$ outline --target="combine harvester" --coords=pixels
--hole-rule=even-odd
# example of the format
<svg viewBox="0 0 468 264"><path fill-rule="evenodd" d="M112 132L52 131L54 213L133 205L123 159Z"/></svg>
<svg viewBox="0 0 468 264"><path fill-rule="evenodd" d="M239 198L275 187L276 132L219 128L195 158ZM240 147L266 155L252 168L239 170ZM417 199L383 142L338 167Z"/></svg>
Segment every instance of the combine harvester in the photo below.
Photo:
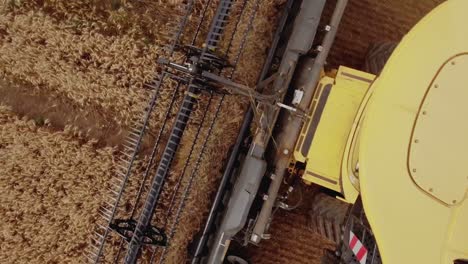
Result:
<svg viewBox="0 0 468 264"><path fill-rule="evenodd" d="M468 169L467 165L468 128L462 120L468 109L465 102L468 64L468 0L449 0L425 17L398 45L378 46L368 57L369 73L341 66L332 76L323 74L324 65L348 1L337 0L331 19L322 26L321 21L326 0L288 1L260 79L255 89L233 82L230 77L238 62L226 60L228 52L219 48L232 6L237 2L221 0L202 48L181 45L180 41L194 2L188 1L168 57L159 61L163 69L161 75L150 87L154 87L154 96L135 138L130 139L132 153L123 173L113 201L104 211L107 223L97 235L96 252L91 252L90 259L94 262L101 261L108 236L115 233L122 237L119 252L114 258L115 262L134 263L143 256L142 249L148 246L154 247L151 262L165 262L165 250L174 233L210 133L206 137L189 176L189 183L177 208L169 231L151 224L161 191L194 105L202 93L206 93L210 104L218 96L218 111L226 94L240 94L253 103L245 115L243 124L229 158L207 220L194 244L192 263L248 263L237 256L228 256L230 242L236 237L248 244L257 244L270 237L269 230L274 209L291 209L288 198L298 180L307 185L320 185L324 191L315 195L312 213L317 231L338 245L336 253L324 258L324 263L468 263ZM116 218L122 194L161 85L165 79L176 80L178 89L186 88L185 95L153 178L149 184L150 190L137 213L126 219ZM177 49L187 52L185 58L179 61L172 56ZM217 113L208 123L210 130L216 120ZM249 134L253 124L257 124L253 135Z"/></svg>

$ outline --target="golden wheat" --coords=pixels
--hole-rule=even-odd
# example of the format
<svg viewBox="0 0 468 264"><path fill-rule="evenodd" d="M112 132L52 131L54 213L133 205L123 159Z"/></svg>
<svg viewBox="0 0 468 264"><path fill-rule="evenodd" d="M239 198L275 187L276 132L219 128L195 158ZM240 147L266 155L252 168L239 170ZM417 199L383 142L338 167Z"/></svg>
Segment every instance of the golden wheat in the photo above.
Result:
<svg viewBox="0 0 468 264"><path fill-rule="evenodd" d="M82 144L70 128L63 132L52 132L45 128L36 126L33 121L22 120L15 116L5 107L0 105L0 199L2 203L0 214L2 220L0 236L1 245L0 256L0 263L76 263L83 249L88 242L89 232L93 230L96 211L100 205L113 168L113 150L109 148L96 149L92 140Z"/></svg>
<svg viewBox="0 0 468 264"><path fill-rule="evenodd" d="M135 41L129 36L116 37L104 36L91 30L80 30L80 34L73 33L66 25L57 25L51 18L40 12L31 12L23 15L5 15L0 17L0 27L6 31L7 35L2 44L0 56L1 73L7 76L27 82L39 89L46 89L53 94L65 96L71 99L78 105L84 107L93 107L97 106L115 115L116 121L120 124L128 124L131 117L140 112L146 99L141 89L144 83L153 77L155 69L153 61L160 48L156 46L148 46Z"/></svg>
<svg viewBox="0 0 468 264"><path fill-rule="evenodd" d="M79 107L103 111L124 127L129 125L132 118L140 113L148 100L143 84L152 78L156 69L155 58L161 54L161 45L169 30L167 23L171 15L178 13L171 0L150 2L120 1L119 6L109 6L110 1L94 1L88 0L66 1L45 0L41 1L19 1L12 6L3 6L0 18L0 75L11 80L31 84L35 89L49 92L52 96L66 97ZM172 263L183 263L187 257L186 246L200 227L209 206L211 194L215 190L222 164L221 160L226 154L236 135L246 103L245 98L227 97L206 149L185 210L181 216L179 228L169 250L168 260ZM240 59L235 79L241 83L254 86L270 42L277 13L276 7L283 0L264 0L259 11L259 15L253 24L253 31L249 36L246 48ZM167 203L176 178L180 174L194 138L201 116L202 102L185 133L179 153L174 162L173 171L169 176L167 190L161 196L163 203ZM52 218L50 231L34 229L28 235L35 239L28 250L16 247L14 255L31 255L27 262L54 262L52 254L43 250L44 244L37 242L43 234L60 233L61 229L57 226L60 219ZM89 241L80 242L80 247L74 247L75 242L67 236L61 236L61 246L73 251L52 251L56 258L71 262L79 262L77 256L81 254ZM97 208L102 202L103 197L88 193L82 203L96 211L86 211L84 218L88 232L96 218ZM107 179L109 175L108 161L95 158L94 164L84 163L98 173L104 171ZM247 30L248 16L253 10L252 0L245 10L245 16L239 28L239 33ZM169 102L171 84L163 91L159 106L163 109ZM232 59L236 57L242 34L235 36L233 48L228 56ZM23 166L35 166L43 160L33 155L30 160L24 160ZM83 180L86 185L100 186L101 178L91 177ZM68 152L61 155L51 155L50 160L72 159L73 153ZM217 98L210 109L207 120L213 119ZM57 144L70 144L67 138L56 138ZM216 0L208 12L208 17L213 17ZM55 191L42 194L48 199L55 197ZM54 203L47 203L44 208L54 212ZM208 130L205 126L198 142L202 142ZM195 6L196 12L200 12L203 0ZM61 214L71 209L63 206L57 214ZM62 178L51 173L51 181ZM161 118L164 111L156 111L156 117ZM62 170L71 169L64 165L56 164ZM49 149L60 153L61 149L54 146ZM206 32L208 25L202 25L202 31ZM200 145L196 145L196 152L200 151ZM185 178L182 188L188 183ZM8 210L15 210L11 204ZM25 227L33 224L27 221ZM78 132L68 127L68 131ZM204 40L202 35L197 42ZM197 17L190 17L196 22ZM91 157L96 155L86 152ZM36 133L42 129L35 128ZM85 169L80 167L77 171Z"/></svg>

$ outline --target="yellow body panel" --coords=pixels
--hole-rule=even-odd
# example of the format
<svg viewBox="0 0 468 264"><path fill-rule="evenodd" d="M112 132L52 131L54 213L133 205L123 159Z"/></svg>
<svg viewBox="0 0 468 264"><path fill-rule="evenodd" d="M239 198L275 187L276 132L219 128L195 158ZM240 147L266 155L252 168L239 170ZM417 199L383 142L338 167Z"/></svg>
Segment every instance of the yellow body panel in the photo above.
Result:
<svg viewBox="0 0 468 264"><path fill-rule="evenodd" d="M468 97L468 90L466 86L468 82L468 54L453 57L445 63L427 90L425 97L414 125L408 159L409 171L415 183L430 195L448 205L456 204L464 200L468 185L468 168L467 155L460 155L468 149L468 126L460 126L460 117L468 116L468 105L465 101Z"/></svg>
<svg viewBox="0 0 468 264"><path fill-rule="evenodd" d="M350 202L354 202L357 195L357 190L349 181L348 173L342 178L342 161L348 151L348 140L356 130L354 129L360 107L370 85L376 76L345 67L341 67L338 71L335 78L325 77L320 81L310 109L310 120L305 124L302 132L295 149L295 159L306 164L303 180L307 183L314 183L343 194L345 198L351 197ZM344 190L350 194L344 194Z"/></svg>
<svg viewBox="0 0 468 264"><path fill-rule="evenodd" d="M342 193L345 199L349 203L354 203L359 195L360 188L359 183L359 157L360 135L361 127L365 112L369 101L373 92L373 88L375 87L375 81L374 81L365 96L362 101L355 119L350 131L347 143L343 157L341 170Z"/></svg>
<svg viewBox="0 0 468 264"><path fill-rule="evenodd" d="M452 263L456 259L468 259L468 172L465 168L468 160L468 130L466 98L468 67L463 65L465 71L453 69L444 79L437 79L442 68L455 57L468 53L468 0L450 0L437 8L422 20L403 40L390 59L375 85L360 133L359 161L360 165L359 181L364 208L378 244L383 263L426 263ZM452 89L449 91L437 91L426 101L429 91L437 85L436 80L441 83L438 89ZM440 118L443 113L447 114L445 121ZM433 118L428 121L417 120L420 118ZM413 146L422 143L426 146ZM424 141L433 140L433 144ZM464 98L456 98L455 94ZM415 141L419 136L421 141ZM432 129L437 131L426 131Z"/></svg>

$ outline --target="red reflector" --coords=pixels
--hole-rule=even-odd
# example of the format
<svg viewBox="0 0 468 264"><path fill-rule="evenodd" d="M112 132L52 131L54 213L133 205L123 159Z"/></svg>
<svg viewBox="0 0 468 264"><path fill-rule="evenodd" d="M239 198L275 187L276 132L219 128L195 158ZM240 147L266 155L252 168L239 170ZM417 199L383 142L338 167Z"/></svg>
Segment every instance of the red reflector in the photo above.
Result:
<svg viewBox="0 0 468 264"><path fill-rule="evenodd" d="M367 259L368 251L364 246L362 243L352 231L350 231L350 237L349 246L350 248L353 252L356 257L356 258L360 263L361 264L366 264Z"/></svg>

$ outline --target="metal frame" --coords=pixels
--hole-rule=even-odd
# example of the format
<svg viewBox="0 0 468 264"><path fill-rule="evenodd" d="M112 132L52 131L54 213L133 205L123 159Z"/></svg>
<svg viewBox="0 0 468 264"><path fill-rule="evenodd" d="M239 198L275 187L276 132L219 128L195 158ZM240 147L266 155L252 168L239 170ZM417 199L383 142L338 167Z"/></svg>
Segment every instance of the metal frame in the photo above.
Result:
<svg viewBox="0 0 468 264"><path fill-rule="evenodd" d="M277 201L278 192L296 142L296 137L300 132L303 122L301 117L287 112L278 120L280 112L276 106L263 105L255 109L261 113L260 126L256 133L252 143L240 169L240 173L231 194L228 205L211 247L207 263L212 264L221 262L224 258L231 240L245 225L253 202L256 198L259 187L266 172L267 162L264 158L272 136L273 128L279 124L283 129L275 139L274 148L276 150L271 161L276 167L272 176L268 194L264 196L263 206L255 221L254 227L250 239L252 243L259 243L263 237L268 237L266 231L271 221L272 210ZM278 76L273 83L273 92L279 93L279 102L283 101L301 57L309 52L312 47L326 0L303 1L300 10L294 24L293 30L285 51L278 72ZM297 108L301 112L308 108L327 56L333 43L337 30L347 4L347 0L338 0L330 24L325 27L326 33L321 46L317 50L318 54L308 75L307 86L304 90L304 96Z"/></svg>
<svg viewBox="0 0 468 264"><path fill-rule="evenodd" d="M119 249L114 258L114 262L119 262L121 253L126 251L124 263L135 263L140 256L142 247L147 245L163 247L158 263L165 262L167 248L177 229L177 225L201 163L207 144L224 102L225 94L216 95L218 91L202 75L203 71L219 75L229 65L228 79L233 77L247 40L247 36L251 32L254 18L260 5L260 0L255 0L254 12L250 15L248 28L241 37L239 50L233 54L233 63L227 63L226 59L218 56L219 45L233 5L234 0L220 0L202 49L193 47L201 35L201 27L206 20L207 10L212 1L208 1L202 11L202 16L189 46L182 46L181 37L185 30L190 15L193 11L194 0L190 0L180 6L182 14L174 24L175 30L168 38L169 45L165 47L167 59L157 59L162 68L161 74L146 86L152 93L151 99L142 119L137 119L136 125L132 130L122 153L123 161L118 167L122 169L116 178L110 201L100 210L105 222L99 226L91 245L92 250L87 257L93 263L98 263L102 258L105 244L114 232L121 237ZM159 131L151 152L151 156L144 173L129 218L119 219L117 212L122 211L121 206L127 183L132 175L134 164L145 136L162 87L168 79L176 80L177 84L172 93L170 103L164 114L165 118ZM197 102L200 93L207 93L209 98L196 134L197 139L193 142L182 173L177 180L163 227L151 226L155 210L159 203L159 197L164 187L165 180L191 115L194 106ZM167 142L158 164L154 177L150 177L162 140L162 136L168 127L168 118L173 109L178 93L183 89L187 89L173 125L170 129ZM247 0L241 0L242 7L231 36L227 38L227 48L224 52L227 57L232 47L232 43L243 16ZM215 96L219 98L214 108L214 115L210 121L206 117ZM174 59L175 50L185 49L186 57L182 61ZM145 198L142 210L137 210L149 183L150 189ZM188 184L181 190L181 181L188 176ZM150 262L155 262L157 249L154 247ZM203 139L201 134L202 126L205 131ZM200 151L195 155L195 144ZM171 226L167 235L166 228ZM170 216L173 223L168 223ZM190 169L188 163L192 163Z"/></svg>
<svg viewBox="0 0 468 264"><path fill-rule="evenodd" d="M148 245L167 246L176 231L178 222L197 172L210 135L224 101L226 93L222 93L215 109L214 117L209 123L205 118L215 93L219 92L216 83L223 85L229 84L234 89L247 89L229 81L233 76L260 5L260 0L255 0L254 10L242 39L240 48L234 59L232 70L228 75L228 79L220 78L219 74L230 64L213 52L218 49L234 0L220 0L203 48L199 49L192 46L197 42L210 0L203 10L203 14L183 63L177 62L172 59L175 50L181 47L180 38L185 30L189 16L193 10L194 1L190 0L183 8L184 13L168 47L168 59L157 60L163 66L162 75L146 86L153 90L153 96L141 122L133 130L126 146L123 156L130 158L121 165L123 171L113 192L116 196L112 198L108 208L103 208L103 214L107 224L101 227L103 232L97 232L95 251L89 258L95 263L99 262L103 252L104 245L111 231L115 231L122 237L115 263L119 260L120 254L128 241L124 262L134 264L140 256L142 247ZM301 113L308 107L318 81L319 75L332 44L347 1L339 0L330 24L326 28L326 33L310 72L303 98L296 109L288 106L284 101L300 58L311 50L326 0L302 1L277 73L262 87L272 81L272 95L268 100L260 101L266 96L259 93L255 96L258 105L247 112L234 151L231 156L195 254L194 263L200 260L200 253L206 246L206 242L216 216L219 212L219 206L224 195L227 183L232 176L233 165L237 161L241 145L252 120L254 112L261 112L260 125L244 160L223 219L214 239L209 258L207 263L220 263L223 259L230 241L244 226L261 182L267 170L266 152L271 142L273 128L278 122L286 129L277 137L276 154L272 161L276 166L275 177L271 182L269 191L254 227L251 241L258 244L271 220L271 212L276 200L284 172L289 164L289 159L295 144L295 135L300 133L303 117L286 113L284 118L279 119L281 107ZM195 160L189 178L188 184L183 191L168 235L166 235L167 217L163 229L150 225L173 160L199 94L208 91L209 100L196 136L197 140L203 125L208 122L208 131L205 138L202 142L200 154ZM179 82L173 93L171 103L165 113L166 119L163 123L153 148L150 161L146 169L129 219L115 219L117 211L134 163L147 128L161 88L168 77ZM175 102L177 91L185 87L186 91L159 162L141 211L136 218L137 208L161 142L161 137L167 126L167 118ZM286 15L282 19L271 50L259 81L266 80L279 41L294 0L289 0L286 6ZM182 178L194 153L195 140L171 201L175 202ZM166 254L165 247L159 258L159 263L164 263ZM229 53L236 30L234 31L225 54ZM153 249L151 263L155 261L157 249ZM235 24L235 29L239 26L244 10ZM174 213L174 206L170 205L169 214ZM242 1L245 8L247 0ZM270 99L278 104L271 104Z"/></svg>
<svg viewBox="0 0 468 264"><path fill-rule="evenodd" d="M223 201L228 193L229 186L232 181L234 176L233 173L236 163L239 162L239 157L245 140L248 135L254 116L254 111L250 105L243 118L243 122L238 134L235 144L233 146L225 167L224 171L211 207L206 221L203 227L199 237L194 245L193 257L191 261L192 264L200 263L206 256L208 247L207 243L210 237L212 237L216 231L215 220L221 216L223 206ZM259 78L259 83L267 78L268 75L271 71L274 57L277 56L277 50L280 40L283 36L283 31L286 25L288 18L292 15L291 10L294 0L289 0L286 4L281 18L276 31L274 39L271 46L266 60Z"/></svg>
<svg viewBox="0 0 468 264"><path fill-rule="evenodd" d="M274 177L268 191L266 200L257 219L252 236L252 241L258 243L265 234L271 220L271 216L283 178L287 169L298 137L302 128L303 121L299 118L294 118L286 117L281 125L284 129L277 138L277 151L274 163L275 164ZM325 36L319 49L319 52L316 58L309 74L309 78L306 82L307 84L304 90L304 96L298 108L304 110L308 109L320 77L320 73L324 66L326 59L335 39L337 31L347 5L348 0L338 0L330 22L325 28L326 32ZM313 6L305 6L312 11L318 8ZM303 34L302 29L298 29L301 35ZM325 1L319 4L323 7ZM305 27L310 31L310 26ZM313 44L313 38L312 40L309 45ZM316 21L317 28L319 21ZM306 25L308 22L301 22ZM310 1L311 3L316 1Z"/></svg>

